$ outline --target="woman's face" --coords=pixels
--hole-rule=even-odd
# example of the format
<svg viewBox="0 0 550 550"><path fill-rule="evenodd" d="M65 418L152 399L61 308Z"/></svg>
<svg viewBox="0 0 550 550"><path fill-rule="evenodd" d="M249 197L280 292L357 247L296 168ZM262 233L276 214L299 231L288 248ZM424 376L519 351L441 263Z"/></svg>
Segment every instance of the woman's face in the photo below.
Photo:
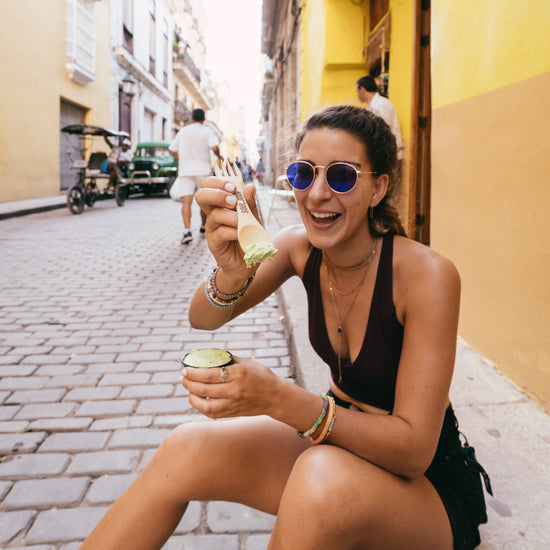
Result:
<svg viewBox="0 0 550 550"><path fill-rule="evenodd" d="M306 190L294 190L295 197L311 243L317 248L326 249L347 244L352 245L368 236L368 208L372 201L374 206L380 199L373 196L377 190L377 175L360 174L354 188L349 192L342 194L335 193L329 186L325 178L325 168L319 168L316 172L316 178ZM318 128L308 132L303 139L299 149L299 160L305 160L314 165L327 166L334 162L348 162L361 171L372 171L364 146L356 137L342 130L327 128Z"/></svg>

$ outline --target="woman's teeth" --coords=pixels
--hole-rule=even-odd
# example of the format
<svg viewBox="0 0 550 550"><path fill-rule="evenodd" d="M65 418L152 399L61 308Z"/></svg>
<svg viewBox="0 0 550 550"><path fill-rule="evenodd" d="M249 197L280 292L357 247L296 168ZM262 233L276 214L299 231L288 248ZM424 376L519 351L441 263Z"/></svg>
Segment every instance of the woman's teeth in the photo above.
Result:
<svg viewBox="0 0 550 550"><path fill-rule="evenodd" d="M323 223L328 223L333 221L340 215L336 213L330 213L312 212L311 214L313 218L316 222Z"/></svg>

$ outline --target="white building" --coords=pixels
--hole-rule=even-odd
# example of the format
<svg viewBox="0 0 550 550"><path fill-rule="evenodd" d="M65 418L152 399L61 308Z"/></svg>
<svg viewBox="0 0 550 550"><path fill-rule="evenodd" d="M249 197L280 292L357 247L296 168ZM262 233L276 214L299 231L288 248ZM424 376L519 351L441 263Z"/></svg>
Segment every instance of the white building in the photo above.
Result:
<svg viewBox="0 0 550 550"><path fill-rule="evenodd" d="M110 94L112 127L130 132L134 147L138 142L154 140L170 140L173 134L174 113L172 92L173 88L172 59L176 6L182 0L111 0L110 7L111 56L112 54Z"/></svg>

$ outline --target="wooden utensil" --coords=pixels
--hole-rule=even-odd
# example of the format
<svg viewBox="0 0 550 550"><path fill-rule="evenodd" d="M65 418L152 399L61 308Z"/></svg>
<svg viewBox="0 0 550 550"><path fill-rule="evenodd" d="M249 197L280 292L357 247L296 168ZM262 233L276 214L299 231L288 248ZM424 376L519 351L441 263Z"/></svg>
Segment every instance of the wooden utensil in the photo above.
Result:
<svg viewBox="0 0 550 550"><path fill-rule="evenodd" d="M241 247L245 252L250 245L256 243L268 243L272 244L272 240L267 232L264 228L252 213L244 197L244 186L242 176L238 167L224 160L221 170L216 162L214 168L216 176L226 178L236 186L236 191L237 205L236 209L238 216L238 240Z"/></svg>

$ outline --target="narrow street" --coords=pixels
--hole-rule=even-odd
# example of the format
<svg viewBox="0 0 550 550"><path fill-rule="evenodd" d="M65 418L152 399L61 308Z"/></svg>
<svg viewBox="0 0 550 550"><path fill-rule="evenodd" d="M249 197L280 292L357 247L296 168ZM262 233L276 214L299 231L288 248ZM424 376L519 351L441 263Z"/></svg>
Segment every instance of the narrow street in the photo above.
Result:
<svg viewBox="0 0 550 550"><path fill-rule="evenodd" d="M291 376L289 350L277 298L273 297L216 333L190 329L187 319L188 302L194 289L214 264L203 238L198 235L199 211L193 211L194 241L188 246L180 244L182 226L178 203L160 198L132 199L119 209L113 200L102 201L75 217L65 209L1 221L0 231L1 248L0 373L0 542L3 548L19 548L75 550L108 507L137 474L172 427L198 417L178 381L182 353L196 347L222 347L244 356L254 356L283 376ZM275 518L233 503L193 503L165 549L191 548L195 549L264 550Z"/></svg>

